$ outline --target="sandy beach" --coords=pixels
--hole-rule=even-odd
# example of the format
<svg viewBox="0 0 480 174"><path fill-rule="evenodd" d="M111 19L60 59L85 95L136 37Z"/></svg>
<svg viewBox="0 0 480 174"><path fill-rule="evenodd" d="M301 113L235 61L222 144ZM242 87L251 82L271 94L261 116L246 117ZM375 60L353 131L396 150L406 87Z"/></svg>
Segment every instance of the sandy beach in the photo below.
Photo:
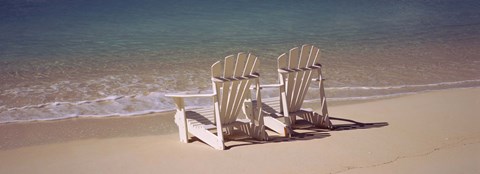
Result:
<svg viewBox="0 0 480 174"><path fill-rule="evenodd" d="M52 121L0 124L0 173L182 173L362 173L480 173L480 116L480 88L435 91L380 100L333 106L328 108L336 129L331 131L311 128L299 130L300 136L290 139L279 137L271 132L272 142L242 141L231 141L227 143L228 149L224 151L218 151L194 139L188 144L180 143L173 120L173 112L130 117L90 118L80 118Z"/></svg>
<svg viewBox="0 0 480 174"><path fill-rule="evenodd" d="M480 0L405 1L346 0L340 1L235 1L161 0L87 0L73 1L51 0L0 0L0 130L0 174L65 173L313 173L480 173L480 82ZM260 74L261 85L280 83L278 67L287 62L293 72L316 69L320 66L302 68L304 63L320 62L324 91L328 100L328 111L334 126L332 130L313 128L301 121L297 124L293 138L282 137L269 130L270 141L259 141L231 136L224 151L218 151L195 138L190 139L188 143L181 143L173 120L175 104L169 94L212 94L217 88L212 88L212 64L229 56L238 57L241 52L257 56L255 75ZM310 74L296 74L287 84L287 90L309 91L304 95L292 95L304 102L304 106L320 112L318 84L290 85L302 76L307 80ZM195 98L185 99L187 108L212 106L212 98ZM278 98L278 88L262 88L261 99ZM236 98L246 94L233 82L230 89L237 93ZM229 94L227 107L237 104ZM318 51L306 48L304 44L318 46ZM226 68L235 71L235 77L243 68ZM250 66L250 61L244 63L240 61L233 64ZM301 58L298 64L291 60L297 56Z"/></svg>

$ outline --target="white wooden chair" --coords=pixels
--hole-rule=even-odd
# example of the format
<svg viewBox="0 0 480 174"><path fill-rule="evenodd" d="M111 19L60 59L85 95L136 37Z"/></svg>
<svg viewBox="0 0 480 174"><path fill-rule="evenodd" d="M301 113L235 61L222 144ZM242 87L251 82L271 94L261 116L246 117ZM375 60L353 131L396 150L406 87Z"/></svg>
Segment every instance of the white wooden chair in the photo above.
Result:
<svg viewBox="0 0 480 174"><path fill-rule="evenodd" d="M230 55L225 58L223 67L221 61L218 61L211 66L211 77L213 89L213 94L197 94L193 95L179 94L166 94L174 99L177 109L175 116L175 122L178 126L179 130L180 140L182 142L188 143L188 133L189 133L216 149L221 150L225 149L224 141L224 137L235 132L243 132L247 135L260 140L267 140L267 136L263 122L263 116L261 110L261 102L256 105L252 105L252 95L250 87L254 85L255 95L257 100L261 100L259 84L259 72L258 74L259 60L254 54L239 53L236 55ZM195 109L185 111L184 99L190 97L211 97L213 101L213 106ZM240 108L244 111L246 118L240 118Z"/></svg>
<svg viewBox="0 0 480 174"><path fill-rule="evenodd" d="M260 86L263 88L279 88L280 94L280 98L266 99L263 102L263 111L267 113L264 117L265 126L284 136L289 136L291 129L295 124L297 117L300 117L318 127L327 128L331 129L332 125L328 116L327 104L324 90L322 74L321 70L322 66L320 63L320 50L316 47L312 45L304 45L300 48L296 47L291 49L288 54L284 53L278 57L278 71L280 84L264 85ZM312 82L317 82L319 86L320 107L321 113L317 113L311 109L302 108L303 101Z"/></svg>

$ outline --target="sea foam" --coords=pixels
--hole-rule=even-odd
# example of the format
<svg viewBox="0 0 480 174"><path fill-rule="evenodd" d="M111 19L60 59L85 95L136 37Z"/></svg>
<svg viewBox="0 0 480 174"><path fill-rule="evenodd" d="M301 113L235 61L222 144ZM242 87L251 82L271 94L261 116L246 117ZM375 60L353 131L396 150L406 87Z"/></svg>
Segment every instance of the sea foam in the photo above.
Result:
<svg viewBox="0 0 480 174"><path fill-rule="evenodd" d="M114 95L96 99L71 102L67 102L57 101L34 105L29 105L18 107L10 107L0 106L0 123L33 121L38 120L53 120L77 117L98 117L121 116L129 116L160 112L171 111L175 109L173 101L162 92L151 92L146 94L124 95ZM467 88L480 86L480 79L471 80L415 85L364 87L330 87L326 88L326 93L329 101L343 101L377 99L405 95L428 91L455 88ZM192 108L211 105L211 99L200 98L186 99L187 107ZM313 102L318 101L318 87L312 86L306 98L306 102ZM261 97L266 98L278 97L279 91L275 89L263 89ZM183 93L198 93L198 91L189 91ZM211 93L212 91L206 90L201 93ZM341 91L343 91L350 91L347 93Z"/></svg>

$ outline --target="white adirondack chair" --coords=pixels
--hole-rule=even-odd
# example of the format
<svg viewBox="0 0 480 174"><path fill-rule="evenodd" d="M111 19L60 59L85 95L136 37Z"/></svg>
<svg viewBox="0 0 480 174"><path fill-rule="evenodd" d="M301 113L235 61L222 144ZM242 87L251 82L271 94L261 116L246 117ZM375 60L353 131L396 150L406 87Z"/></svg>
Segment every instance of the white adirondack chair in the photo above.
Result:
<svg viewBox="0 0 480 174"><path fill-rule="evenodd" d="M263 111L267 113L264 117L265 126L284 136L289 136L292 127L295 123L298 116L318 127L327 128L333 128L328 116L327 104L324 90L320 60L320 52L318 48L312 45L304 45L300 48L296 47L291 49L288 54L284 53L278 57L278 71L280 84L264 85L260 86L263 88L279 88L280 92L280 98L266 99L263 102ZM314 82L318 82L319 87L320 107L321 113L317 113L311 109L302 108L305 97L312 81Z"/></svg>
<svg viewBox="0 0 480 174"><path fill-rule="evenodd" d="M182 142L188 143L188 132L202 141L216 149L221 150L225 149L224 141L224 137L236 131L244 132L247 135L260 140L267 140L268 136L265 131L261 109L261 102L256 105L252 105L252 95L250 87L254 85L255 94L257 100L261 100L259 84L259 72L258 74L259 61L254 54L239 53L235 55L226 56L223 67L220 60L211 66L211 77L213 88L213 94L198 94L194 95L176 94L166 94L174 99L177 109L175 117L175 122L178 126L179 130L180 140ZM187 111L185 110L184 99L190 97L211 97L213 101L213 106L209 107L194 109ZM241 108L245 112L246 118L239 118Z"/></svg>

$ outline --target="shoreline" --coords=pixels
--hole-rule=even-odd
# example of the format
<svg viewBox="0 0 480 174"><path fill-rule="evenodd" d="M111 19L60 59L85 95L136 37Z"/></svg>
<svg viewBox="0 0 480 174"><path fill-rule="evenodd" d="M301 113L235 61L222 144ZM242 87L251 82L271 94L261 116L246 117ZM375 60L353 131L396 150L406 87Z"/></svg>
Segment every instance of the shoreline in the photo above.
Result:
<svg viewBox="0 0 480 174"><path fill-rule="evenodd" d="M434 91L365 102L336 105L329 105L329 110L332 121L337 128L333 130L310 129L295 130L306 136L287 139L268 133L273 138L270 142L232 141L226 143L229 149L224 151L217 151L194 139L189 144L179 143L177 129L173 121L173 112L158 113L132 117L78 118L62 120L22 123L0 124L0 173L89 173L157 173L161 172L174 173L195 173L199 172L220 173L227 171L234 173L242 173L253 170L263 173L385 173L393 171L400 173L475 173L480 171L477 165L480 160L480 127L476 126L480 119L477 115L480 111L480 88L469 88Z"/></svg>
<svg viewBox="0 0 480 174"><path fill-rule="evenodd" d="M60 121L68 120L73 119L91 119L118 118L122 118L139 117L151 115L166 115L175 113L175 108L170 109L166 109L158 111L150 111L139 114L135 113L123 115L104 115L106 116L98 115L93 115L77 116L57 118L48 119L26 120L14 121L0 122L0 126L10 124L19 124L38 123ZM369 102L382 100L386 100L394 98L425 93L437 91L464 89L480 88L480 86L473 86L471 87L463 87L440 89L433 89L410 92L401 93L385 95L374 96L358 97L353 97L356 99L346 99L348 100L334 98L329 100L327 96L328 106L337 106ZM307 100L303 103L306 105L314 108L316 104L319 104L319 101L315 100L311 100L309 101Z"/></svg>

